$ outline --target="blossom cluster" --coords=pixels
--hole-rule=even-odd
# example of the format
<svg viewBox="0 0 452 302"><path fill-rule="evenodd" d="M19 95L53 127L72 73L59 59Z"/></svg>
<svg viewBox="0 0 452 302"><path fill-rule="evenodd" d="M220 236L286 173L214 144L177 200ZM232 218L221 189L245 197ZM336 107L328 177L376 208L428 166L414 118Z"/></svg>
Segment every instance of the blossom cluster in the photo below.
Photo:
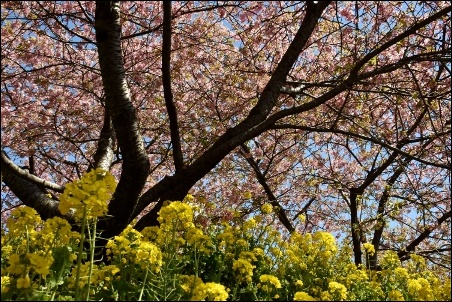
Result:
<svg viewBox="0 0 452 302"><path fill-rule="evenodd" d="M142 234L135 230L129 225L119 236L115 236L113 240L109 240L106 246L108 256L112 255L114 260L123 265L129 263L141 265L141 268L151 267L155 272L159 271L162 264L162 254L159 248L153 243L146 240L141 240L143 236Z"/></svg>
<svg viewBox="0 0 452 302"><path fill-rule="evenodd" d="M381 255L381 271L371 271L350 261L350 248L338 247L333 236L325 232L300 234L294 231L287 240L269 224L275 216L272 206L263 206L260 214L250 218L214 225L202 230L195 222L192 207L184 201L168 202L159 213L160 226L144 228L140 233L129 224L121 234L109 240L105 247L108 263L92 261L89 257L82 257L83 263L73 263L77 256L74 252L81 243L81 234L73 231L65 219L53 218L43 222L33 208L19 207L13 211L7 223L8 233L2 237L2 300L21 300L74 299L73 294L82 292L85 299L142 300L208 300L213 301L236 300L287 300L304 301L327 300L335 301L358 300L449 300L451 296L450 280L441 279L428 270L423 256L414 255L403 267L395 252L389 251ZM105 176L97 171L68 187L72 194L85 194L82 200L88 205L93 204L86 219L100 215L102 211L95 208L99 203L89 196L106 199L107 195L97 194L95 189L86 187L115 188ZM362 248L369 254L376 252L372 245L366 243ZM68 194L63 194L62 200L67 201ZM79 204L73 203L75 210Z"/></svg>
<svg viewBox="0 0 452 302"><path fill-rule="evenodd" d="M108 203L116 187L116 182L114 177L107 171L100 169L94 169L87 173L80 179L66 185L64 192L60 197L59 210L65 216L71 208L75 210L74 216L81 220L84 214L91 218L105 216L108 208Z"/></svg>
<svg viewBox="0 0 452 302"><path fill-rule="evenodd" d="M70 261L76 258L74 254L67 250L67 246L78 241L80 236L77 232L73 232L69 223L64 219L57 217L50 218L43 222L35 210L29 207L18 207L12 211L6 223L8 232L2 235L1 241L2 245L1 252L2 278L2 293L8 292L11 288L22 289L38 288L41 283L40 280L47 277L55 272L58 267L55 263L56 258L62 257L62 250L66 250L65 260Z"/></svg>
<svg viewBox="0 0 452 302"><path fill-rule="evenodd" d="M228 297L228 293L226 289L223 285L213 282L204 283L201 278L191 275L180 275L180 281L181 287L186 294L192 295L192 301L200 301L204 300L213 301L225 301Z"/></svg>

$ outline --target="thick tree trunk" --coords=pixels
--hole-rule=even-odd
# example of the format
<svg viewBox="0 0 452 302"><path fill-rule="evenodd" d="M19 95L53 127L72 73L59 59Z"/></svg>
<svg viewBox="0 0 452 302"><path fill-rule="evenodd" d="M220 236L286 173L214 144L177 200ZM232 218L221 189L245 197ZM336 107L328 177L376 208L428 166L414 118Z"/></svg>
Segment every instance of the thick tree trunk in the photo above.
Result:
<svg viewBox="0 0 452 302"><path fill-rule="evenodd" d="M363 233L362 235L361 230L359 223L358 216L358 206L359 198L361 198L363 191L355 188L351 188L350 191L350 214L351 218L350 219L351 227L352 241L355 265L359 265L362 264L362 254L361 245Z"/></svg>
<svg viewBox="0 0 452 302"><path fill-rule="evenodd" d="M132 103L130 93L125 76L124 63L121 46L120 2L104 2L98 1L96 5L95 28L101 74L105 92L105 100L107 111L111 118L114 130L122 156L122 173L117 188L109 205L108 211L109 217L100 224L99 229L104 231L103 236L108 237L119 234L127 225L130 221L134 207L142 191L150 170L149 163L139 128L134 107Z"/></svg>

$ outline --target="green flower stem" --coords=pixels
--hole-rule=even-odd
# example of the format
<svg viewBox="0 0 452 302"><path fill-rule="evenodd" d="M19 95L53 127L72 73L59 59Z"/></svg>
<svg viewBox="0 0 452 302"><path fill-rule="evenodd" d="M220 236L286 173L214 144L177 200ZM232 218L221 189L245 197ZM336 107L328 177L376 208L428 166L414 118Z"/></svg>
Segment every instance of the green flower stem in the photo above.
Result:
<svg viewBox="0 0 452 302"><path fill-rule="evenodd" d="M256 294L256 292L257 291L253 290L252 291L254 298L255 301L259 301L259 299Z"/></svg>
<svg viewBox="0 0 452 302"><path fill-rule="evenodd" d="M93 223L93 235L91 236L90 228L88 223L88 232L90 248L90 261L88 279L88 286L90 286L91 282L92 273L94 260L94 253L96 234L97 218L94 218ZM89 287L88 290L86 299L88 302L90 292Z"/></svg>
<svg viewBox="0 0 452 302"><path fill-rule="evenodd" d="M141 289L140 294L138 300L139 301L143 300L142 299L143 294L145 285L146 284L149 268L146 268L146 272L145 275Z"/></svg>
<svg viewBox="0 0 452 302"><path fill-rule="evenodd" d="M83 244L85 237L86 217L86 206L84 203L83 208L83 213L81 229L81 234L80 232L81 237L79 245L79 249L77 257L77 268L76 272L75 291L75 301L79 301L80 299L79 279L80 279L82 255L83 251Z"/></svg>
<svg viewBox="0 0 452 302"><path fill-rule="evenodd" d="M233 296L231 300L234 301L236 300L236 298L238 287L239 286L237 282L236 283L236 284L233 291Z"/></svg>
<svg viewBox="0 0 452 302"><path fill-rule="evenodd" d="M194 253L195 269L195 276L197 280L198 277L198 263L197 248L196 243L194 246Z"/></svg>
<svg viewBox="0 0 452 302"><path fill-rule="evenodd" d="M26 243L27 241L26 248L26 252L29 253L29 243L30 239L29 236L28 226L26 226Z"/></svg>

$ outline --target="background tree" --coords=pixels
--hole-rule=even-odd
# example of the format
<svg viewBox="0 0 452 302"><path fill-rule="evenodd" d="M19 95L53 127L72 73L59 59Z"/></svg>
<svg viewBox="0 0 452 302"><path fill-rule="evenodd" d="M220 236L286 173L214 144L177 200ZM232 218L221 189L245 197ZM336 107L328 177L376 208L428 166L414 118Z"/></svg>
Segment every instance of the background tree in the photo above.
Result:
<svg viewBox="0 0 452 302"><path fill-rule="evenodd" d="M279 208L277 225L284 231L308 232L325 229L352 244L356 264L363 262L361 243L372 242L378 250L395 249L403 261L414 250L430 259L431 263L450 269L450 173L451 169L450 86L450 23L451 7L447 1L391 2L368 1L194 2L104 2L2 1L2 25L1 73L2 81L2 217L6 217L10 209L20 204L32 206L45 218L58 215L58 196L65 183L98 166L116 174L119 184L109 205L110 218L101 224L104 238L116 235L137 217L136 229L157 224L157 213L165 200L181 200L190 192L210 210L204 223L255 213L265 201ZM369 264L377 266L377 253Z"/></svg>

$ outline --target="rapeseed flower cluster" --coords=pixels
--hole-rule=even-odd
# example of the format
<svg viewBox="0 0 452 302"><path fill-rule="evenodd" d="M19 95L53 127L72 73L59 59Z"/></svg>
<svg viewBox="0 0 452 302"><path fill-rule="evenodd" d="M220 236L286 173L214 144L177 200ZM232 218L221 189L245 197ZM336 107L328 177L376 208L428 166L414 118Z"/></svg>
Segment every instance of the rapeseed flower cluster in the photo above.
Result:
<svg viewBox="0 0 452 302"><path fill-rule="evenodd" d="M161 225L160 229L170 230L174 228L179 230L188 229L194 226L193 221L193 211L191 207L187 204L179 201L169 203L167 206L162 207L159 213L158 221L159 221Z"/></svg>
<svg viewBox="0 0 452 302"><path fill-rule="evenodd" d="M157 273L162 265L162 255L160 249L151 242L142 241L137 248L136 252L132 253L136 255L134 263L140 264L143 269L147 266L151 265Z"/></svg>
<svg viewBox="0 0 452 302"><path fill-rule="evenodd" d="M267 204L262 205L261 208L261 212L264 214L269 214L273 212L273 208L271 204L265 203Z"/></svg>
<svg viewBox="0 0 452 302"><path fill-rule="evenodd" d="M6 224L8 232L2 236L2 278L8 286L2 286L2 297L17 297L17 299L38 299L36 295L45 288L47 292L53 287L64 284L69 289L75 276L71 271L71 267L77 256L75 251L82 243L80 233L72 231L68 221L59 217L52 217L43 222L35 210L24 205L13 210ZM72 205L77 218L83 217L77 209L79 205L75 200L85 205L88 213L87 218L100 216L104 214L105 210L98 210L100 204L105 207L107 199L109 199L116 185L113 178L109 173L98 170L94 170L80 179L67 185L65 191L60 197L59 208L63 214L68 213ZM86 278L82 276L79 281L79 287L84 284ZM58 295L55 290L52 295L55 299ZM81 266L82 272L87 263ZM90 279L95 282L95 277Z"/></svg>
<svg viewBox="0 0 452 302"><path fill-rule="evenodd" d="M210 282L204 283L202 282L196 286L193 292L192 301L224 301L228 298L229 294L227 293L226 288L222 285L214 282Z"/></svg>
<svg viewBox="0 0 452 302"><path fill-rule="evenodd" d="M387 251L379 257L382 271L370 271L364 266L357 267L350 260L350 250L346 247L338 248L332 235L325 232L301 234L294 231L287 240L271 224L276 214L270 204L261 206L262 215L257 215L252 218L214 225L204 230L194 223L193 208L186 203L195 204L196 200L192 196L183 201L167 203L159 212L160 227L148 227L139 232L129 225L122 233L109 240L105 247L109 263L93 262L89 255L94 250L80 249L82 255L74 251L83 244L83 236L71 230L69 223L62 218L55 218L42 222L34 209L21 207L13 211L7 223L8 233L2 237L2 287L2 300L72 300L75 291L81 300L207 300L211 301L238 300L269 300L273 299L303 301L328 300L451 300L450 280L445 280L428 271L423 257L415 255L403 266L395 252ZM106 213L105 205L114 191L115 183L105 172L94 170L80 180L66 186L68 191L62 194L63 212L73 209L79 218L83 218L81 210L86 211L85 219L90 220ZM369 256L376 251L372 245L364 243L363 248ZM75 258L83 261L74 263Z"/></svg>
<svg viewBox="0 0 452 302"><path fill-rule="evenodd" d="M272 292L276 289L280 289L282 287L280 282L278 278L272 275L271 275L264 274L259 277L260 283L257 285L265 292Z"/></svg>
<svg viewBox="0 0 452 302"><path fill-rule="evenodd" d="M208 253L211 251L212 243L211 237L207 235L205 235L201 229L194 227L192 227L187 231L186 236L187 243L191 246L198 249L201 252Z"/></svg>
<svg viewBox="0 0 452 302"><path fill-rule="evenodd" d="M41 244L45 244L49 245L53 242L59 246L64 246L68 244L71 239L75 239L79 238L79 234L77 232L71 231L71 226L68 221L59 217L54 217L46 220L44 226L42 230L38 236L38 240Z"/></svg>
<svg viewBox="0 0 452 302"><path fill-rule="evenodd" d="M88 279L90 267L92 271L89 281L89 287L101 288L105 290L108 289L115 277L121 270L115 265L102 265L92 264L88 261L81 265L81 277L78 283L78 288L83 288L88 285ZM76 286L76 267L73 267L72 269L70 278L68 278L68 288L71 289Z"/></svg>
<svg viewBox="0 0 452 302"><path fill-rule="evenodd" d="M391 290L388 295L389 300L392 301L405 301L403 294L400 291L396 290Z"/></svg>
<svg viewBox="0 0 452 302"><path fill-rule="evenodd" d="M12 295L18 290L35 288L42 284L44 279L53 273L52 269L55 259L53 252L59 248L65 248L70 241L75 241L77 237L75 232L71 232L70 227L68 222L60 218L55 217L43 222L35 210L29 207L23 206L13 210L6 223L9 232L2 234L1 258L2 268L2 294L10 293ZM68 258L72 255L68 254Z"/></svg>
<svg viewBox="0 0 452 302"><path fill-rule="evenodd" d="M8 229L8 233L10 237L15 236L21 237L24 233L24 232L28 232L29 236L33 237L36 232L36 228L41 225L42 220L38 213L33 208L29 207L18 207L12 211L8 219L6 224Z"/></svg>
<svg viewBox="0 0 452 302"><path fill-rule="evenodd" d="M12 278L8 276L1 276L1 293L7 293L9 290L9 288L11 281Z"/></svg>
<svg viewBox="0 0 452 302"><path fill-rule="evenodd" d="M371 256L373 256L375 254L375 250L374 246L370 243L365 243L364 242L363 247L366 253L370 255Z"/></svg>
<svg viewBox="0 0 452 302"><path fill-rule="evenodd" d="M328 298L332 297L331 298L333 299L328 299L326 300L342 301L347 300L347 291L346 287L342 284L334 281L331 282L330 281L328 287L330 295L328 295Z"/></svg>
<svg viewBox="0 0 452 302"><path fill-rule="evenodd" d="M318 300L314 298L305 292L303 291L299 292L296 292L294 296L294 301L316 301Z"/></svg>
<svg viewBox="0 0 452 302"><path fill-rule="evenodd" d="M61 213L65 216L71 208L75 211L74 214L76 218L81 219L85 215L89 218L101 217L106 215L108 208L108 202L116 188L116 182L114 177L107 171L100 169L94 169L87 173L80 179L66 185L64 192L60 197L60 202L58 207Z"/></svg>
<svg viewBox="0 0 452 302"><path fill-rule="evenodd" d="M179 281L181 289L187 294L192 294L194 290L194 288L203 283L202 279L193 275L179 275Z"/></svg>
<svg viewBox="0 0 452 302"><path fill-rule="evenodd" d="M191 296L191 301L205 301L203 300L212 301L225 301L229 295L226 288L222 285L214 282L210 282L204 283L201 278L197 277L193 275L180 275L179 278L180 286L184 292L187 296Z"/></svg>
<svg viewBox="0 0 452 302"><path fill-rule="evenodd" d="M138 265L142 270L150 269L154 272L159 272L162 265L163 264L162 255L160 248L150 241L142 240L144 236L129 225L120 235L116 236L106 244L107 251L106 252L108 259L119 264L119 267L124 268L135 265Z"/></svg>
<svg viewBox="0 0 452 302"><path fill-rule="evenodd" d="M420 277L422 278L413 279L409 279L408 282L408 292L411 297L415 297L418 299L425 301L432 301L434 297L430 284L427 279Z"/></svg>
<svg viewBox="0 0 452 302"><path fill-rule="evenodd" d="M238 282L251 282L253 274L253 271L256 266L252 265L248 260L242 258L238 258L240 259L234 260L232 268L236 275L236 278Z"/></svg>

